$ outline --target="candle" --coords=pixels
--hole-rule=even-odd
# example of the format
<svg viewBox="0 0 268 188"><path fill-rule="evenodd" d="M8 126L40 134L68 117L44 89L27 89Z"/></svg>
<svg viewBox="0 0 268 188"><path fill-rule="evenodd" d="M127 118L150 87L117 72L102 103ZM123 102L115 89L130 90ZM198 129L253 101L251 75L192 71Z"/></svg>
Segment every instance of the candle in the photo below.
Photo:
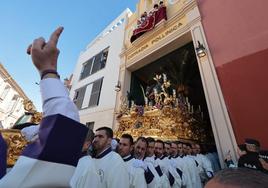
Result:
<svg viewBox="0 0 268 188"><path fill-rule="evenodd" d="M166 81L167 79L166 73L165 75L163 72L163 80Z"/></svg>
<svg viewBox="0 0 268 188"><path fill-rule="evenodd" d="M145 97L145 104L147 107L148 103L148 99L149 98Z"/></svg>
<svg viewBox="0 0 268 188"><path fill-rule="evenodd" d="M198 106L199 112L201 112L201 106L200 105Z"/></svg>

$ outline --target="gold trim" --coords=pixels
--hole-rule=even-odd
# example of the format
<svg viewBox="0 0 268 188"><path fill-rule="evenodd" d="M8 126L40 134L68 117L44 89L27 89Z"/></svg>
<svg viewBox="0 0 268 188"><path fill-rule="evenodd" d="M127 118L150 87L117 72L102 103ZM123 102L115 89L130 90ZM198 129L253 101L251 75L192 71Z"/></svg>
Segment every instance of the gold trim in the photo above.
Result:
<svg viewBox="0 0 268 188"><path fill-rule="evenodd" d="M23 136L20 131L21 130L9 129L1 129L0 132L2 135L7 144L8 148L7 153L7 165L9 166L13 166L21 154L22 150L26 147L27 143L26 139Z"/></svg>

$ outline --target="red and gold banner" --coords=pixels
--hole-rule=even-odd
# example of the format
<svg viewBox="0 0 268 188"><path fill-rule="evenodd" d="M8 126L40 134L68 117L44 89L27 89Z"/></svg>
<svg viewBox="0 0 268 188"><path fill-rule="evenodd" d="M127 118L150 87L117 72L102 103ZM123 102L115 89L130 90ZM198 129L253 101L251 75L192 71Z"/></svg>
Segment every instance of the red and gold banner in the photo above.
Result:
<svg viewBox="0 0 268 188"><path fill-rule="evenodd" d="M133 34L130 40L132 42L133 42L142 35L148 31L152 30L155 26L158 23L162 20L164 19L167 20L166 9L166 7L164 6L162 7L160 7L158 11L153 12L152 14L145 18L145 19L138 28L133 31Z"/></svg>

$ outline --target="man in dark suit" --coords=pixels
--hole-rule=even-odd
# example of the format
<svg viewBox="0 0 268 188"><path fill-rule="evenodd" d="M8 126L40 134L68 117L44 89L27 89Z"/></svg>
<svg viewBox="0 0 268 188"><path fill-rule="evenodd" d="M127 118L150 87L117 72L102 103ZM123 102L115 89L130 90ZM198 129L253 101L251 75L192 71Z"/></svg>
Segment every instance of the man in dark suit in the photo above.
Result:
<svg viewBox="0 0 268 188"><path fill-rule="evenodd" d="M259 159L260 144L259 141L258 141L254 139L248 139L250 138L246 139L245 140L245 141L247 153L239 158L238 163L238 167L244 167L257 170L264 171L264 169Z"/></svg>

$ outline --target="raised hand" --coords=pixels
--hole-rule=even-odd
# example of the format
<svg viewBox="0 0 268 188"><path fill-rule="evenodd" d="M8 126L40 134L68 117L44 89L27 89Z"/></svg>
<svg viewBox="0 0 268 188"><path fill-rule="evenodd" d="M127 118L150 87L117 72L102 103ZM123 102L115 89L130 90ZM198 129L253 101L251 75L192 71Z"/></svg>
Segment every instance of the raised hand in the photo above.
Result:
<svg viewBox="0 0 268 188"><path fill-rule="evenodd" d="M57 70L57 64L58 56L60 52L58 48L57 47L58 40L63 30L63 27L59 27L51 34L50 39L46 42L44 38L42 37L35 39L32 44L28 47L27 52L31 56L33 63L38 70L40 74L47 70Z"/></svg>

